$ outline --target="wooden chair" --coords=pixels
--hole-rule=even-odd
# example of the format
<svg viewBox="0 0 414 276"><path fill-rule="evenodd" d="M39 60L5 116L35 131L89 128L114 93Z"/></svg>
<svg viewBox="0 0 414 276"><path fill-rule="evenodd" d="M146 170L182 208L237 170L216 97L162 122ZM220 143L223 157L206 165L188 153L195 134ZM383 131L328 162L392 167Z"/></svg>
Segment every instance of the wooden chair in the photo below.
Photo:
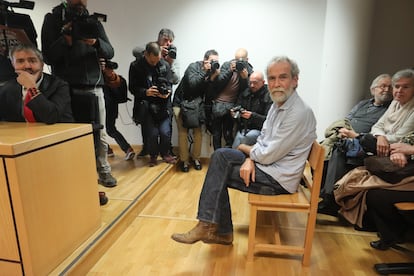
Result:
<svg viewBox="0 0 414 276"><path fill-rule="evenodd" d="M408 262L404 263L379 263L374 265L376 272L382 275L395 274L401 274L410 275L414 274L414 262ZM395 204L396 208L402 212L414 212L414 202L401 202Z"/></svg>
<svg viewBox="0 0 414 276"><path fill-rule="evenodd" d="M312 146L303 175L303 179L309 192L303 191L307 188L300 186L295 194L273 195L267 195L249 194L248 199L250 206L250 218L248 244L248 252L247 256L249 261L253 260L254 253L261 251L280 253L303 254L302 264L307 267L310 263L310 257L315 226L323 168L324 160L324 148L315 141ZM286 245L281 243L280 235L277 223L273 220L273 224L275 231L273 244L256 243L256 231L257 215L258 211L300 212L304 212L308 214L305 234L304 245L302 246Z"/></svg>

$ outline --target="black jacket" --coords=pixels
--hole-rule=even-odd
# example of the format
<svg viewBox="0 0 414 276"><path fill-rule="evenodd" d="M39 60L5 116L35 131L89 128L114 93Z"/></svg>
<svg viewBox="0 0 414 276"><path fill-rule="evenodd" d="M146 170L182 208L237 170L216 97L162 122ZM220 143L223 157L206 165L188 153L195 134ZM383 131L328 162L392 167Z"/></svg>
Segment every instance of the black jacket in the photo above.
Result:
<svg viewBox="0 0 414 276"><path fill-rule="evenodd" d="M249 88L245 89L239 96L236 105L239 105L248 111L252 112L250 119L239 118L237 125L239 131L243 129L253 130L251 129L261 130L264 122L266 118L268 111L273 103L270 97L267 86L265 84L262 88L254 93L251 92Z"/></svg>
<svg viewBox="0 0 414 276"><path fill-rule="evenodd" d="M200 96L203 100L206 92L210 87L210 83L208 79L208 73L203 70L203 61L198 61L192 63L188 66L180 83L175 92L173 102L173 106L180 106L181 102L185 100L189 100L190 101Z"/></svg>
<svg viewBox="0 0 414 276"><path fill-rule="evenodd" d="M32 111L37 122L43 122L49 124L60 122L73 122L74 120L72 114L70 93L68 84L64 81L54 76L44 73L43 74L43 79L39 88L41 94L31 100L27 105ZM17 83L16 79L12 79L0 88L0 121L21 122L25 121L22 110L23 106L22 91L22 86Z"/></svg>
<svg viewBox="0 0 414 276"><path fill-rule="evenodd" d="M52 73L67 81L70 85L75 87L90 86L102 86L104 82L99 62L99 58L110 59L114 56L114 51L111 45L102 25L99 21L97 25L98 31L97 43L93 46L88 45L78 40L74 40L71 47L67 44L61 31L62 27L66 23L67 19L65 18L66 10L62 4L53 8L52 12L45 15L41 33L42 46L42 50L44 57L46 63L51 65Z"/></svg>
<svg viewBox="0 0 414 276"><path fill-rule="evenodd" d="M132 62L129 69L129 90L134 96L134 112L133 117L136 122L141 120L143 118L137 118L139 117L137 108L143 100L149 104L155 104L164 110L168 110L168 114L172 114L171 105L171 95L166 99L158 97L147 96L145 91L153 85L157 86L162 79L167 89L172 90L172 85L171 81L172 75L169 64L165 60L161 59L154 68L149 65L144 57L143 57Z"/></svg>

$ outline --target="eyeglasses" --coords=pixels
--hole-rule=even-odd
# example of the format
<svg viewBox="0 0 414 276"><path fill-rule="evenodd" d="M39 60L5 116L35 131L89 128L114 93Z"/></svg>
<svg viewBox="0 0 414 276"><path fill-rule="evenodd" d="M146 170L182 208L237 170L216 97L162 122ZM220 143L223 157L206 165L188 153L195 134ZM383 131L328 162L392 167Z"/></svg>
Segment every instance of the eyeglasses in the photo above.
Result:
<svg viewBox="0 0 414 276"><path fill-rule="evenodd" d="M373 87L376 88L380 88L382 90L390 89L393 87L390 85L381 85Z"/></svg>

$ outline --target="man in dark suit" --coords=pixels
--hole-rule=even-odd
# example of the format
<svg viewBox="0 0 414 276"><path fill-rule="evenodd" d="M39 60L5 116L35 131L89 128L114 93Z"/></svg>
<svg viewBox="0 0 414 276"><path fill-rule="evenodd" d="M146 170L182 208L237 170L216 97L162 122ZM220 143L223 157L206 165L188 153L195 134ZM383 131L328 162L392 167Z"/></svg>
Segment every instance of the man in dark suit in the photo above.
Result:
<svg viewBox="0 0 414 276"><path fill-rule="evenodd" d="M12 64L18 77L8 81L0 89L0 121L26 122L43 122L49 124L60 122L73 122L71 106L71 101L68 84L64 81L56 77L43 72L43 58L41 53L35 46L29 45L19 45L12 49L10 53Z"/></svg>

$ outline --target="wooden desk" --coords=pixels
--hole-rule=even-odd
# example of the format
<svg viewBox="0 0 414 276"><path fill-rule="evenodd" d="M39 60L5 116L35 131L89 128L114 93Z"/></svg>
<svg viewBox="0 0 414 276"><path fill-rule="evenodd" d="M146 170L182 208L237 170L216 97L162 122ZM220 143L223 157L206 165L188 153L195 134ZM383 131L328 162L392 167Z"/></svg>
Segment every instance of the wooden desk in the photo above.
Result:
<svg viewBox="0 0 414 276"><path fill-rule="evenodd" d="M95 158L91 125L84 124L54 124L54 125L0 122L0 275L46 275L51 271L67 257L100 227L101 222Z"/></svg>

